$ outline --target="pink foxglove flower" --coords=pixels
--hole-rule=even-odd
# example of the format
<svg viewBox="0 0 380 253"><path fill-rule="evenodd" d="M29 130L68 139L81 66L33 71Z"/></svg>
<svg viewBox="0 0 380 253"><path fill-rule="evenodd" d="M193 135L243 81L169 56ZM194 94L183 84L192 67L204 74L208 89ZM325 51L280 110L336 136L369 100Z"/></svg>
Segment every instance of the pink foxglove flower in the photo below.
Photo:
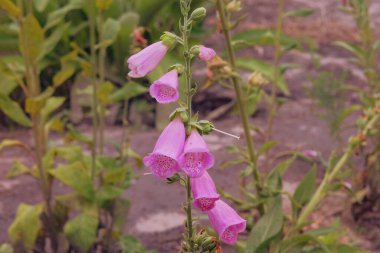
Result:
<svg viewBox="0 0 380 253"><path fill-rule="evenodd" d="M206 172L204 172L202 176L198 178L191 178L191 187L194 199L194 206L199 208L203 211L208 211L214 207L215 205L215 201L219 200L219 194L218 194L214 183L210 175Z"/></svg>
<svg viewBox="0 0 380 253"><path fill-rule="evenodd" d="M128 67L131 71L127 74L133 78L140 78L145 76L156 68L162 60L167 52L168 48L161 40L147 47L136 54L132 55L128 60Z"/></svg>
<svg viewBox="0 0 380 253"><path fill-rule="evenodd" d="M215 201L215 207L208 212L208 216L213 228L214 228L219 235L221 241L231 245L235 244L237 240L238 234L245 231L246 227L246 221L238 215L236 211L222 200Z"/></svg>
<svg viewBox="0 0 380 253"><path fill-rule="evenodd" d="M303 155L307 156L305 157L313 158L317 158L318 156L318 152L314 150L308 149L307 149L303 151Z"/></svg>
<svg viewBox="0 0 380 253"><path fill-rule="evenodd" d="M210 168L214 165L214 156L210 153L206 143L201 135L195 130L193 130L190 135L187 139L185 144L184 151L179 160L180 165L187 175L193 178L202 176L205 171Z"/></svg>
<svg viewBox="0 0 380 253"><path fill-rule="evenodd" d="M206 61L210 61L216 56L216 52L211 48L206 48L208 47L201 46L200 48L199 57L201 60Z"/></svg>
<svg viewBox="0 0 380 253"><path fill-rule="evenodd" d="M184 125L180 118L176 118L165 128L158 139L153 151L148 156L144 157L144 162L145 166L149 167L152 173L156 176L162 178L167 178L173 176L173 174L179 171L180 169L178 162L179 157L182 153L185 141L186 134Z"/></svg>
<svg viewBox="0 0 380 253"><path fill-rule="evenodd" d="M178 73L176 69L173 70L167 73L153 83L150 88L150 95L156 99L159 103L165 104L177 101L179 97L178 84Z"/></svg>

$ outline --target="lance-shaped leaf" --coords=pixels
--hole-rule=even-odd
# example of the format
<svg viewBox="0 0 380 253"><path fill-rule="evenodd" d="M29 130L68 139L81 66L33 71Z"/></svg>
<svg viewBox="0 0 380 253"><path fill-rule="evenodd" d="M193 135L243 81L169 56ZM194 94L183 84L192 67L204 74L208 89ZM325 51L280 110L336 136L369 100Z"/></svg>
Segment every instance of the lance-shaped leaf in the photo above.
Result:
<svg viewBox="0 0 380 253"><path fill-rule="evenodd" d="M0 0L0 8L4 9L5 10L9 13L9 15L16 17L19 17L21 13L21 10L10 0Z"/></svg>
<svg viewBox="0 0 380 253"><path fill-rule="evenodd" d="M268 247L272 239L274 238L281 232L283 224L283 215L282 211L281 198L276 198L274 205L269 208L267 213L263 216L261 218L252 229L248 239L245 253L263 253Z"/></svg>
<svg viewBox="0 0 380 253"><path fill-rule="evenodd" d="M33 65L41 53L43 49L44 43L44 32L38 21L32 14L28 14L25 19L22 23L22 30L20 34L20 38L19 41L20 45L20 49L24 56L30 60Z"/></svg>
<svg viewBox="0 0 380 253"><path fill-rule="evenodd" d="M41 224L40 216L43 210L43 205L28 205L23 203L19 205L17 211L16 216L13 222L9 228L8 231L9 236L12 242L16 244L21 243L27 250L31 250L34 246L38 233L41 228L42 222Z"/></svg>
<svg viewBox="0 0 380 253"><path fill-rule="evenodd" d="M110 18L108 18L104 24L103 26L104 32L104 39L103 43L107 44L105 45L107 46L112 44L116 39L121 28L120 22L117 20Z"/></svg>
<svg viewBox="0 0 380 253"><path fill-rule="evenodd" d="M0 110L7 116L12 120L21 125L26 127L30 127L31 123L30 119L26 116L24 112L18 103L12 100L7 96L0 94Z"/></svg>
<svg viewBox="0 0 380 253"><path fill-rule="evenodd" d="M110 100L114 102L119 102L124 100L128 100L135 97L145 93L148 92L148 88L145 87L138 83L134 82L128 82L121 88L112 93L110 97Z"/></svg>
<svg viewBox="0 0 380 253"><path fill-rule="evenodd" d="M294 193L293 198L294 202L292 203L293 217L297 217L298 216L302 206L306 204L310 199L315 191L316 187L316 180L317 170L315 166L313 166L313 167L306 175L299 184L295 192Z"/></svg>

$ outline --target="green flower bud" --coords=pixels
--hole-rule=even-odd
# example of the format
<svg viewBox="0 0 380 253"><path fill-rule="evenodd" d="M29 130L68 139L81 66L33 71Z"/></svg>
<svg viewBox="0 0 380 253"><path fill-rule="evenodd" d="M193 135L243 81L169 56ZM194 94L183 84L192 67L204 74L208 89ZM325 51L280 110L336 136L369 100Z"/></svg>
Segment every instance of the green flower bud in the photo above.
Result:
<svg viewBox="0 0 380 253"><path fill-rule="evenodd" d="M177 36L175 34L168 32L164 32L164 33L160 38L160 39L163 43L165 45L170 49L174 48L177 42Z"/></svg>
<svg viewBox="0 0 380 253"><path fill-rule="evenodd" d="M192 13L190 17L191 20L195 21L199 21L203 20L206 15L207 12L205 8L204 7L200 7L200 8L195 9Z"/></svg>

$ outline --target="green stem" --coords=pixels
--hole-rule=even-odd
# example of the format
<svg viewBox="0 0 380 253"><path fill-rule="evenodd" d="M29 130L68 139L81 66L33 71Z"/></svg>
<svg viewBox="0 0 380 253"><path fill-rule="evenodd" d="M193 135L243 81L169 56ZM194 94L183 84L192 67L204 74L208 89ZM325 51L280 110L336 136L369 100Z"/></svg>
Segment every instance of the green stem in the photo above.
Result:
<svg viewBox="0 0 380 253"><path fill-rule="evenodd" d="M318 205L328 192L328 189L333 181L341 170L345 165L351 156L356 146L355 144L350 145L350 146L331 171L326 172L326 174L323 180L315 193L310 201L305 207L301 213L296 223L296 228L302 227L305 223L307 219L313 211ZM380 117L379 113L373 117L367 124L362 133L365 135L372 129L373 129Z"/></svg>
<svg viewBox="0 0 380 253"><path fill-rule="evenodd" d="M98 61L99 69L99 73L100 85L104 85L105 79L105 71L106 51L106 47L103 45L104 41L104 31L103 27L104 19L104 12L100 10L99 17L99 40L101 45L99 51L99 63ZM100 114L99 115L99 153L103 155L104 147L104 139L105 117L105 107L101 102L99 105Z"/></svg>
<svg viewBox="0 0 380 253"><path fill-rule="evenodd" d="M92 138L93 142L91 147L92 165L91 173L91 177L94 182L95 178L96 164L97 150L98 128L98 115L97 111L98 107L97 91L96 74L95 75L96 67L96 54L95 45L96 41L95 26L95 4L94 0L88 0L89 14L90 42L91 60L90 58L92 69L91 74L92 92L93 90L92 99L92 105L93 115L92 122L93 120L92 134Z"/></svg>
<svg viewBox="0 0 380 253"><path fill-rule="evenodd" d="M46 150L46 141L44 131L44 127L41 121L41 116L39 111L32 113L31 117L32 119L32 127L36 150L35 149L36 155L37 167L39 175L39 182L41 191L45 202L47 219L47 224L46 224L49 235L50 233L51 245L54 253L58 247L56 235L54 227L54 220L52 212L51 201L51 181L48 177L43 166L43 158L45 154ZM29 100L39 96L41 94L41 90L39 76L38 64L32 60L27 52L21 52L25 62L25 69L26 87L27 93L25 94ZM19 20L20 30L20 34L24 33L24 30L22 18ZM18 4L21 10L23 6L22 1L19 1ZM25 39L26 36L18 36L21 38ZM27 41L21 42L26 46ZM31 12L30 8L27 12Z"/></svg>
<svg viewBox="0 0 380 253"><path fill-rule="evenodd" d="M279 81L280 73L279 63L281 56L281 38L283 22L283 0L278 0L278 17L277 21L275 41L274 40L275 46L274 69L274 77L271 90L270 102L267 128L266 139L268 141L272 139L273 131L273 124L276 113L277 101L276 97L278 81Z"/></svg>
<svg viewBox="0 0 380 253"><path fill-rule="evenodd" d="M185 65L186 92L187 100L186 98L187 106L187 110L190 120L192 117L192 95L191 84L192 80L191 65L191 55L188 42L190 33L189 28L189 17L188 10L184 16L183 26L181 30L182 30L182 35L184 51ZM186 208L187 220L188 238L188 242L190 249L190 253L194 252L193 224L192 213L192 194L191 190L190 177L186 175L187 206ZM187 0L187 5L190 10L191 0Z"/></svg>
<svg viewBox="0 0 380 253"><path fill-rule="evenodd" d="M256 164L256 156L255 152L253 139L251 135L249 119L246 109L245 99L244 99L240 82L239 78L235 76L231 77L237 99L238 106L244 130L245 139L247 144L249 158L250 162L253 167L253 175L257 194L260 195L262 191L262 186L260 174L257 168ZM229 22L227 19L225 11L225 5L223 0L217 0L217 7L219 15L227 49L229 63L231 68L233 72L237 72L235 53L233 49L229 26ZM260 203L259 210L262 215L264 212L264 206Z"/></svg>

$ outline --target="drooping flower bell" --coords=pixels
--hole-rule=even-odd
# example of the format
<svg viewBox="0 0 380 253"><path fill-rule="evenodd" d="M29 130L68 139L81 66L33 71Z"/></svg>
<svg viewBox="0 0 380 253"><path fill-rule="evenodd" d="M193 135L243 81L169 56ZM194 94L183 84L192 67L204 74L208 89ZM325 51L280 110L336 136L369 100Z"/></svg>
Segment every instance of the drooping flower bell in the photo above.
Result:
<svg viewBox="0 0 380 253"><path fill-rule="evenodd" d="M198 132L197 130L192 130L191 134L187 139L185 144L184 151L180 158L179 162L181 167L187 175L193 178L202 176L205 171L210 168L214 165L214 156L210 153L206 143L202 136Z"/></svg>
<svg viewBox="0 0 380 253"><path fill-rule="evenodd" d="M200 46L199 51L199 58L204 61L211 61L216 56L216 52L211 48L208 48L204 46Z"/></svg>
<svg viewBox="0 0 380 253"><path fill-rule="evenodd" d="M202 176L197 178L191 178L191 189L193 194L194 200L194 206L199 208L203 211L208 211L214 207L215 205L215 201L219 200L219 194L218 194L214 183L210 175L206 172L204 172Z"/></svg>
<svg viewBox="0 0 380 253"><path fill-rule="evenodd" d="M246 221L238 215L236 211L222 200L218 200L215 203L215 207L208 211L208 216L213 228L214 228L219 235L220 240L228 244L232 245L236 243L238 235L238 233L244 232L246 228Z"/></svg>
<svg viewBox="0 0 380 253"><path fill-rule="evenodd" d="M161 41L159 41L145 48L139 52L129 57L128 61L128 67L131 71L127 74L133 78L140 78L145 76L154 70L160 63L164 57L167 52L169 47Z"/></svg>
<svg viewBox="0 0 380 253"><path fill-rule="evenodd" d="M160 103L165 104L177 101L179 97L178 84L178 73L176 69L173 69L154 82L153 83L150 88L150 95L154 98Z"/></svg>
<svg viewBox="0 0 380 253"><path fill-rule="evenodd" d="M178 161L181 154L183 150L186 136L185 129L184 125L180 118L175 118L163 131L158 139L154 148L153 152L148 155L143 159L145 166L149 167L152 173L156 176L162 178L167 178L172 176L180 170Z"/></svg>

